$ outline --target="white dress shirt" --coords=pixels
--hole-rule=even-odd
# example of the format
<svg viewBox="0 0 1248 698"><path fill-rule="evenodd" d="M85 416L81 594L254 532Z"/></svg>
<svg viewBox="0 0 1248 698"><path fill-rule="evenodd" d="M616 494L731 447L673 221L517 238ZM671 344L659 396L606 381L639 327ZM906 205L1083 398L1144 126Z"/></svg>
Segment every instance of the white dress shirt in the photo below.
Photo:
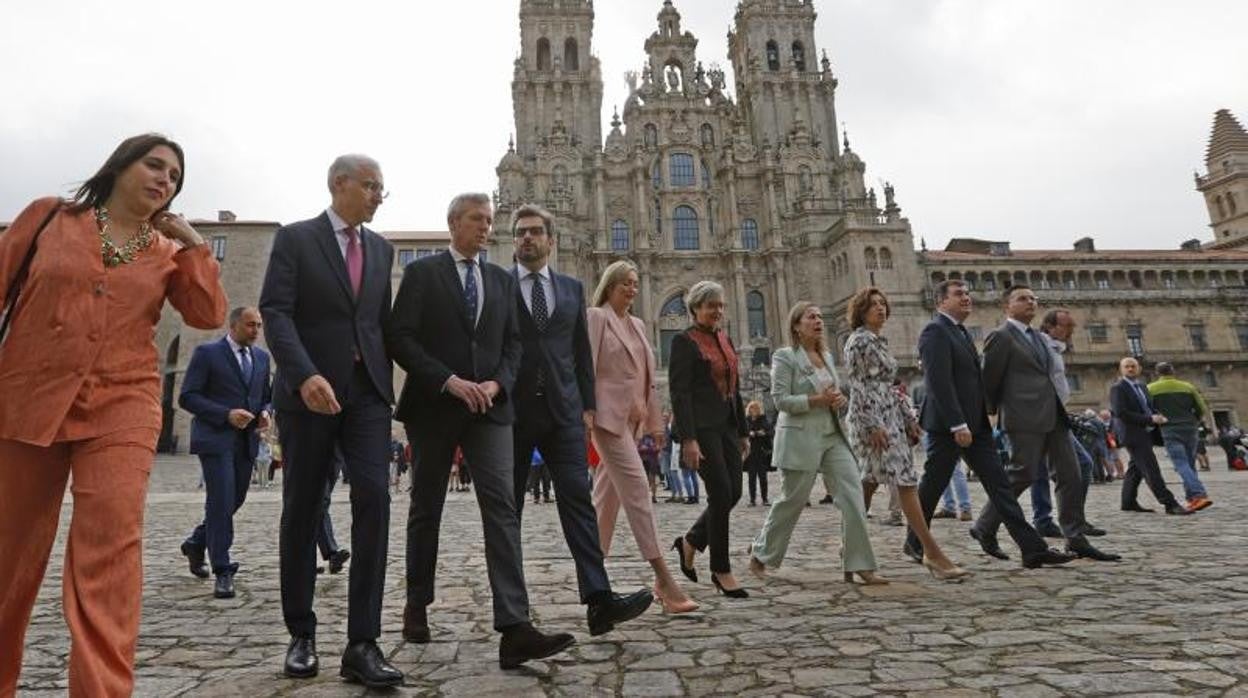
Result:
<svg viewBox="0 0 1248 698"><path fill-rule="evenodd" d="M471 258L475 263L472 267L476 284L478 301L474 321L474 327L480 319L485 300L485 296L480 256L479 254ZM467 268L463 262L469 258L458 252L454 247L450 245L449 250L455 264L456 272L461 284L461 290L465 287Z"/></svg>
<svg viewBox="0 0 1248 698"><path fill-rule="evenodd" d="M326 209L326 213L330 221L333 228L338 245L345 261L350 237L346 232L347 228L353 227L346 223L331 207ZM363 226L355 226L358 235L362 253L363 240L365 232Z"/></svg>
<svg viewBox="0 0 1248 698"><path fill-rule="evenodd" d="M548 265L544 265L538 272L531 272L524 266L518 266L517 270L520 278L519 282L523 300L531 316L532 312L532 291L534 281L531 274L537 273L541 280L546 301L548 319L553 315L555 307L555 295L552 276Z"/></svg>
<svg viewBox="0 0 1248 698"><path fill-rule="evenodd" d="M226 339L235 360L241 370L245 370L243 364L241 350L245 350L252 361L254 371L254 356L249 348L239 344L233 339L231 335L227 334Z"/></svg>

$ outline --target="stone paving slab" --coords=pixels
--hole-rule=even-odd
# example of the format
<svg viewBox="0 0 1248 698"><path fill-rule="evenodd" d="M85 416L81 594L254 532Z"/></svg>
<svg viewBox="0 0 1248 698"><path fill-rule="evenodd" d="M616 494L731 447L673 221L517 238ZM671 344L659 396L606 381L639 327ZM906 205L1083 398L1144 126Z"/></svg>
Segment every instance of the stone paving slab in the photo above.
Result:
<svg viewBox="0 0 1248 698"><path fill-rule="evenodd" d="M407 494L394 496L381 647L408 678L392 695L493 696L851 696L896 695L932 697L1106 695L1248 696L1248 473L1227 472L1218 454L1212 472L1201 474L1217 504L1204 512L1185 518L1119 512L1117 483L1091 487L1089 517L1111 533L1096 545L1124 554L1121 564L1078 562L1062 569L1022 570L1016 549L1003 537L1011 562L989 560L966 534L970 524L938 519L934 530L951 555L976 573L963 584L940 584L899 554L904 529L872 523L871 532L882 574L895 582L887 587L863 587L839 581L839 516L834 507L817 504L802 514L786 564L761 585L745 571L745 548L765 517L765 508L740 505L732 517L734 564L752 596L743 602L719 597L709 583L686 586L704 608L697 615L668 617L656 609L612 633L591 639L576 597L575 577L553 505L527 505L524 517L525 563L535 620L542 629L573 631L579 643L566 654L507 673L499 669L477 507L471 494L449 494L442 537L438 597L430 612L435 642L409 646L400 639ZM280 675L287 638L281 619L276 565L280 489L253 490L237 520L234 558L241 563L235 600L214 600L210 581L190 577L177 546L203 512L197 462L187 457L161 457L154 471L146 514L144 616L139 644L137 696L363 696L369 692L338 680L338 655L345 642L347 575L323 575L317 589L322 676L294 682ZM73 505L67 498L57 543L29 630L20 695L62 695L66 686L67 633L59 610L64 537ZM650 574L622 520L608 565L617 591L650 584ZM681 533L697 515L699 507L659 503L658 514L663 540ZM341 542L349 541L349 495L340 487L331 509ZM1163 454L1158 452L1172 490L1182 491ZM976 509L985 498L972 482ZM708 583L707 558L697 562ZM1154 507L1145 488L1140 501Z"/></svg>

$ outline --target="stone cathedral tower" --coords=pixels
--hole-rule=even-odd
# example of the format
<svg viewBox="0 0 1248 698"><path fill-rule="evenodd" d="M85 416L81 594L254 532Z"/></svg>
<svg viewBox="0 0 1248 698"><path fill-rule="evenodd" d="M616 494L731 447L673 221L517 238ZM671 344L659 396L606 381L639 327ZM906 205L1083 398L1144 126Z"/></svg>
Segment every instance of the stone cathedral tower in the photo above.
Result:
<svg viewBox="0 0 1248 698"><path fill-rule="evenodd" d="M592 244L596 219L593 211L594 169L601 152L602 79L598 59L591 54L594 13L592 0L522 0L520 10L521 54L515 61L512 87L515 133L508 152L498 167L500 182L496 204L499 223L493 260L507 265L513 251L509 235L510 213L524 202L540 202L556 214L560 251L565 251Z"/></svg>

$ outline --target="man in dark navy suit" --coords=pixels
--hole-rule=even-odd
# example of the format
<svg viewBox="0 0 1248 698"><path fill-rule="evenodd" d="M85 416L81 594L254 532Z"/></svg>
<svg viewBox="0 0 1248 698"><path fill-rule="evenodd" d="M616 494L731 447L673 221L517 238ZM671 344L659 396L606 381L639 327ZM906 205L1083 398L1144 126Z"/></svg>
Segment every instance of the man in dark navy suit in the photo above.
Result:
<svg viewBox="0 0 1248 698"><path fill-rule="evenodd" d="M412 643L428 643L431 637L426 608L434 599L439 533L451 464L458 445L469 462L483 524L486 567L492 594L495 629L501 633L499 664L506 669L561 652L575 642L569 633L543 634L531 625L514 491L515 470L513 432L515 409L514 390L523 352L518 327L516 278L497 265L485 263L484 254L493 221L491 198L484 193L456 195L447 210L451 241L449 251L407 264L394 304L386 341L391 356L407 373L396 416L406 427L410 443L418 445L417 461L413 467L407 529L407 601L404 612L403 636Z"/></svg>
<svg viewBox="0 0 1248 698"><path fill-rule="evenodd" d="M228 334L220 340L197 346L187 367L179 398L180 406L192 414L190 452L199 456L206 492L205 517L182 544L181 549L188 559L191 572L200 578L209 576L204 564L204 553L207 548L216 581L213 594L217 598L231 598L235 595L233 578L238 566L230 560L230 551L234 537L233 516L245 502L259 445L258 430L266 427L269 420L271 389L268 353L254 345L260 335L262 320L258 309L238 307L230 313Z"/></svg>
<svg viewBox="0 0 1248 698"><path fill-rule="evenodd" d="M581 601L586 606L590 635L608 633L617 623L632 619L647 610L654 596L645 588L627 596L613 594L604 565L587 471L586 433L592 424L595 404L593 363L587 327L584 291L579 280L555 272L547 265L554 238L552 214L537 206L525 205L514 213L512 227L518 265L512 269L518 285L517 310L523 346L523 360L513 393L517 416L514 429L516 514L523 511L530 456L536 446L553 478L560 522L576 568Z"/></svg>
<svg viewBox="0 0 1248 698"><path fill-rule="evenodd" d="M378 234L364 227L386 196L379 163L364 155L341 155L327 173L332 205L318 216L277 230L259 302L277 369L273 395L285 463L279 550L282 612L291 637L283 672L294 679L315 676L320 669L315 644L317 618L312 609L316 576L316 540L336 443L341 447L344 473L351 481L352 553L348 584L348 645L342 657L340 676L373 687L397 686L404 679L377 647L387 554L390 506L388 462L393 398L392 367L384 346L384 328L390 310L393 246Z"/></svg>
<svg viewBox="0 0 1248 698"><path fill-rule="evenodd" d="M1166 417L1157 412L1147 387L1138 382L1141 370L1138 360L1133 357L1125 357L1119 362L1120 378L1110 388L1110 405L1116 420L1116 432L1122 435L1120 443L1127 448L1130 458L1129 467L1122 480L1121 507L1123 511L1144 512L1152 511L1138 504L1137 495L1141 481L1146 482L1153 495L1169 515L1190 515L1192 511L1180 503L1164 482L1154 451L1153 430L1166 423Z"/></svg>
<svg viewBox="0 0 1248 698"><path fill-rule="evenodd" d="M1032 568L1069 562L1074 556L1049 548L1042 537L1028 524L1011 488L994 443L992 428L988 418L980 355L963 323L971 313L973 302L967 285L958 279L938 283L934 291L938 313L921 331L918 347L924 373L925 398L921 407L920 423L928 435L927 457L919 488L919 497L925 518L929 521L959 459L963 459L978 477L998 515L1021 550L1024 567ZM913 559L921 560L922 547L912 530L902 551ZM985 551L998 557L1002 554L998 548L981 541Z"/></svg>

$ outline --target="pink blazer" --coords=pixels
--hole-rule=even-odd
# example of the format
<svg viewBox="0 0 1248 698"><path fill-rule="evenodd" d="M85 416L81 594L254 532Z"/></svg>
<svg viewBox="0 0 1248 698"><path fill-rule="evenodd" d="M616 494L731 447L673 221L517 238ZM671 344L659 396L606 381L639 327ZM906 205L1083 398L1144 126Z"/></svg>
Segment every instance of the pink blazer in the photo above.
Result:
<svg viewBox="0 0 1248 698"><path fill-rule="evenodd" d="M644 357L632 357L633 361L599 361L607 333L615 334L614 326L608 321L608 313L615 312L607 308L591 307L586 310L595 372L596 425L611 433L620 435L629 434L639 438L642 433L658 433L664 430L655 377L656 370L654 353L642 321L635 317L629 317L645 347ZM634 429L629 426L629 415L638 391L637 381L645 381L645 419ZM642 374L637 374L636 365L645 366ZM617 336L618 341L627 346L623 338Z"/></svg>

